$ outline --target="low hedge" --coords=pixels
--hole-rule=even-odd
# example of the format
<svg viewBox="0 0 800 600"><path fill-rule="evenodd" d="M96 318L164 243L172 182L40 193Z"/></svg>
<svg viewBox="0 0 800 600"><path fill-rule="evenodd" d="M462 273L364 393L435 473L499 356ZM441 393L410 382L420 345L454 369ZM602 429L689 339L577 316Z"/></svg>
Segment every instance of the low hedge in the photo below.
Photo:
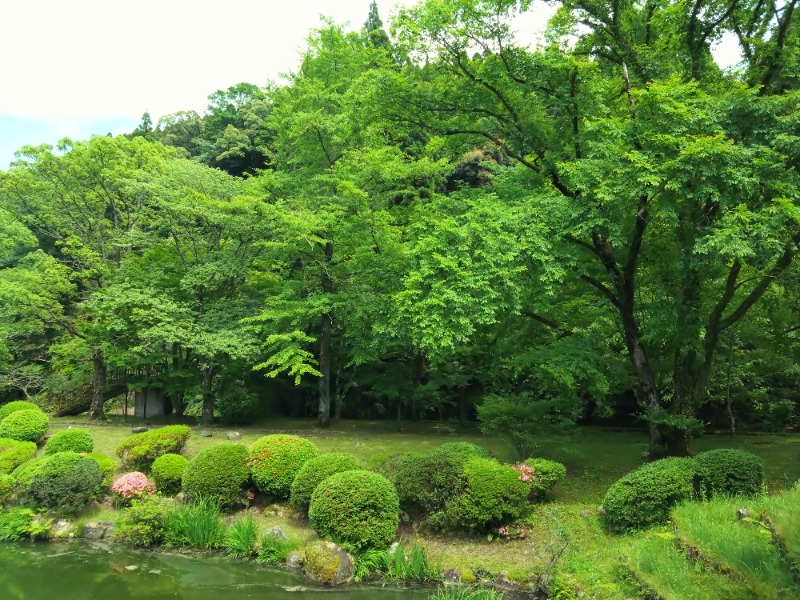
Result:
<svg viewBox="0 0 800 600"><path fill-rule="evenodd" d="M313 492L317 485L333 474L346 471L363 469L361 462L353 455L349 453L327 453L311 459L305 463L298 473L291 487L290 503L293 507L304 511L308 510Z"/></svg>
<svg viewBox="0 0 800 600"><path fill-rule="evenodd" d="M31 402L18 400L19 401L12 401L4 405L0 406L0 422L14 412L22 410L35 410L42 412L39 406Z"/></svg>
<svg viewBox="0 0 800 600"><path fill-rule="evenodd" d="M8 474L24 463L32 458L37 451L37 447L35 443L26 441L19 441L9 438L0 438L0 473Z"/></svg>
<svg viewBox="0 0 800 600"><path fill-rule="evenodd" d="M312 527L320 537L357 550L368 548L385 548L394 540L399 522L399 502L397 494L391 482L379 474L364 470L355 470L337 473L329 477L319 484L312 495L309 511L309 521Z"/></svg>
<svg viewBox="0 0 800 600"><path fill-rule="evenodd" d="M289 498L292 484L298 472L307 461L318 456L320 452L313 443L306 439L297 436L285 434L275 434L260 438L253 443L250 450L249 463L253 481L259 491L280 498Z"/></svg>
<svg viewBox="0 0 800 600"><path fill-rule="evenodd" d="M70 428L56 433L48 439L44 447L44 454L47 455L65 451L71 451L81 453L91 453L94 448L94 443L92 437L87 431L77 428Z"/></svg>
<svg viewBox="0 0 800 600"><path fill-rule="evenodd" d="M533 492L535 497L541 499L547 498L551 496L553 488L557 482L566 477L566 468L562 463L542 458L529 458L523 463L533 469L534 473L534 480L532 484Z"/></svg>
<svg viewBox="0 0 800 600"><path fill-rule="evenodd" d="M51 510L58 514L69 514L77 512L96 496L102 477L98 463L89 457L72 452L61 452L44 457L38 464L29 478L18 478L18 485L22 483L20 491L20 504L40 509Z"/></svg>
<svg viewBox="0 0 800 600"><path fill-rule="evenodd" d="M250 474L247 464L248 456L248 450L244 445L227 443L211 447L203 451L187 465L182 478L182 489L189 499L196 500L202 498L218 501L222 507L232 507L245 503L246 494L244 487L248 482Z"/></svg>
<svg viewBox="0 0 800 600"><path fill-rule="evenodd" d="M183 475L189 462L186 458L178 454L167 453L157 458L152 464L151 473L156 485L156 489L163 494L172 495L178 493L181 489Z"/></svg>
<svg viewBox="0 0 800 600"><path fill-rule="evenodd" d="M21 441L37 442L44 436L49 427L49 419L39 408L35 409L18 410L11 413L0 422L0 438L9 438Z"/></svg>
<svg viewBox="0 0 800 600"><path fill-rule="evenodd" d="M604 522L607 529L613 532L623 532L646 528L667 523L669 519L671 509L681 502L704 497L701 469L693 458L667 458L646 464L622 477L609 488L602 504L605 513Z"/></svg>
<svg viewBox="0 0 800 600"><path fill-rule="evenodd" d="M702 474L706 490L713 496L755 496L764 492L764 465L760 458L747 451L735 449L716 449L696 455L695 460Z"/></svg>
<svg viewBox="0 0 800 600"><path fill-rule="evenodd" d="M180 454L191 433L191 428L185 425L171 425L133 435L122 442L117 449L116 454L122 459L124 467L139 470L148 470L155 459L162 455L169 453Z"/></svg>

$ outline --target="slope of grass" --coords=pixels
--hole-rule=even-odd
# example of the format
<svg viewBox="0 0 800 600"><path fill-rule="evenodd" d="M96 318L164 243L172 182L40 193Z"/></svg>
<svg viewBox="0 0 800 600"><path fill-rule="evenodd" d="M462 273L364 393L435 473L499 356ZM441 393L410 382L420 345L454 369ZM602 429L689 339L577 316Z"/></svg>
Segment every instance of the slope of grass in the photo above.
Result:
<svg viewBox="0 0 800 600"><path fill-rule="evenodd" d="M792 564L796 580L800 575L800 486L796 486L793 490L764 498L760 503L760 516L772 532L776 542L788 561Z"/></svg>

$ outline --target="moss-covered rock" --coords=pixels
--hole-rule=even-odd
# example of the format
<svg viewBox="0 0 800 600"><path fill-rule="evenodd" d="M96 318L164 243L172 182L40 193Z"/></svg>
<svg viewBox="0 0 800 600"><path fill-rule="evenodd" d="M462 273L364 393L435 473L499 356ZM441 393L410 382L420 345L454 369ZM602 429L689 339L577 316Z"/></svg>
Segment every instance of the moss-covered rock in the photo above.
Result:
<svg viewBox="0 0 800 600"><path fill-rule="evenodd" d="M305 548L303 558L303 569L306 576L314 582L325 585L340 585L353 582L355 572L355 562L352 556L344 550L332 542L320 541L311 544Z"/></svg>

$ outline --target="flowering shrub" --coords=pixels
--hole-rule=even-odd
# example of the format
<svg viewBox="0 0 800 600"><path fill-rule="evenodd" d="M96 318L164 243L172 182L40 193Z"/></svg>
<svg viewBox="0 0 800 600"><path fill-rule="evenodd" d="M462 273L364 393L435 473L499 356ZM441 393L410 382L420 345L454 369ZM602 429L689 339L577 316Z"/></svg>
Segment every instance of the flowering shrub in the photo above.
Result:
<svg viewBox="0 0 800 600"><path fill-rule="evenodd" d="M518 480L525 482L534 482L534 469L531 467L523 463L523 464L516 466L511 465L513 469L519 472Z"/></svg>
<svg viewBox="0 0 800 600"><path fill-rule="evenodd" d="M155 494L155 487L148 481L144 473L134 471L123 475L116 480L112 486L112 491L124 502L129 502L135 498Z"/></svg>
<svg viewBox="0 0 800 600"><path fill-rule="evenodd" d="M305 462L319 455L319 451L313 443L297 436L284 434L275 434L260 438L251 446L249 459L247 463L251 470L252 479L259 491L281 498L289 498L292 484L297 474Z"/></svg>
<svg viewBox="0 0 800 600"><path fill-rule="evenodd" d="M507 525L499 528L498 531L498 535L507 541L518 540L525 539L527 533L525 529L517 525Z"/></svg>

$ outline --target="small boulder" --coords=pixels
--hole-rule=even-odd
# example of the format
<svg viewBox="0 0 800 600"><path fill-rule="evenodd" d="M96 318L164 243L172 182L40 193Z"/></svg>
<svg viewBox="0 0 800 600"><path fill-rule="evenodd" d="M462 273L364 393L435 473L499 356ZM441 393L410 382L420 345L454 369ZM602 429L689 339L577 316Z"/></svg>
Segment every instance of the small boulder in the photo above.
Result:
<svg viewBox="0 0 800 600"><path fill-rule="evenodd" d="M82 537L86 539L97 540L110 538L112 535L116 524L112 521L100 521L87 523L83 527Z"/></svg>
<svg viewBox="0 0 800 600"><path fill-rule="evenodd" d="M273 526L266 529L264 533L266 535L280 540L288 543L288 537L281 527L277 526Z"/></svg>
<svg viewBox="0 0 800 600"><path fill-rule="evenodd" d="M226 434L226 438L230 441L239 441L241 438L241 433L239 432L229 432Z"/></svg>
<svg viewBox="0 0 800 600"><path fill-rule="evenodd" d="M289 568L298 570L302 568L303 562L303 553L296 551L291 551L286 560L286 566Z"/></svg>
<svg viewBox="0 0 800 600"><path fill-rule="evenodd" d="M352 556L334 543L324 541L311 544L305 550L303 560L303 567L305 575L315 583L336 586L353 582L355 571L355 563Z"/></svg>
<svg viewBox="0 0 800 600"><path fill-rule="evenodd" d="M737 510L737 519L741 521L742 520L750 518L752 514L750 510L745 508L741 508Z"/></svg>
<svg viewBox="0 0 800 600"><path fill-rule="evenodd" d="M141 426L137 427L133 427L130 431L135 434L138 433L148 432L149 428L145 426Z"/></svg>
<svg viewBox="0 0 800 600"><path fill-rule="evenodd" d="M401 510L399 514L400 520L400 522L406 524L411 522L411 520L407 512Z"/></svg>
<svg viewBox="0 0 800 600"><path fill-rule="evenodd" d="M604 517L606 514L606 512L603 506L601 505L597 507L597 515L600 517Z"/></svg>
<svg viewBox="0 0 800 600"><path fill-rule="evenodd" d="M205 438L209 438L213 436L213 432L212 432L208 430L201 430L200 435L200 436Z"/></svg>
<svg viewBox="0 0 800 600"><path fill-rule="evenodd" d="M461 581L461 571L456 569L452 569L444 572L442 575L443 582L446 584L459 584Z"/></svg>
<svg viewBox="0 0 800 600"><path fill-rule="evenodd" d="M50 533L51 537L58 539L59 538L64 538L68 537L73 533L74 529L74 524L66 519L59 519L52 525L50 529Z"/></svg>

